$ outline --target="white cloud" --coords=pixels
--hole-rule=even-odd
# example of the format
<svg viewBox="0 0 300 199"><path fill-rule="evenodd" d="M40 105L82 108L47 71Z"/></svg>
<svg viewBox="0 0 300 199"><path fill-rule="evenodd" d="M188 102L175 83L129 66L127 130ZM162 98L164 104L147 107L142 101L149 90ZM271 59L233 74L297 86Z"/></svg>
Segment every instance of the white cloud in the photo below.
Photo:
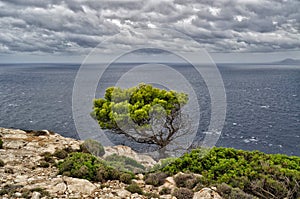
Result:
<svg viewBox="0 0 300 199"><path fill-rule="evenodd" d="M115 44L109 48L130 48L130 44L141 44L151 41L163 45L171 45L175 48L185 51L193 49L186 47L181 39L170 36L166 38L160 35L152 35L146 32L143 36L134 37L134 28L167 28L179 31L193 38L209 51L214 52L236 52L300 50L300 14L298 10L300 4L299 0L218 0L214 1L206 0L202 1L194 0L170 0L156 1L152 0L140 1L117 1L49 0L42 1L38 0L1 0L0 5L0 54L23 52L53 53L64 54L76 53L80 54L88 52L99 43L112 37L117 33L124 32L114 39ZM105 49L108 53L114 50Z"/></svg>

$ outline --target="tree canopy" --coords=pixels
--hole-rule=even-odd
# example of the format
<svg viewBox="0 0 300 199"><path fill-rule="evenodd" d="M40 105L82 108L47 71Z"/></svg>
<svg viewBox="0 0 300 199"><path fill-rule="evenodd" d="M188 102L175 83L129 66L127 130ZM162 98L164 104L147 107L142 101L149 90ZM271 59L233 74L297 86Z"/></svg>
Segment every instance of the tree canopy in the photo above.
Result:
<svg viewBox="0 0 300 199"><path fill-rule="evenodd" d="M107 88L104 97L105 98L95 99L92 115L96 118L101 128L114 130L113 132L125 135L140 143L154 144L161 148L165 147L172 141L183 134L178 132L186 126L186 120L181 112L181 108L188 103L188 94L178 92L171 90L167 90L156 88L151 85L142 83L133 88L123 89L116 87L111 87Z"/></svg>

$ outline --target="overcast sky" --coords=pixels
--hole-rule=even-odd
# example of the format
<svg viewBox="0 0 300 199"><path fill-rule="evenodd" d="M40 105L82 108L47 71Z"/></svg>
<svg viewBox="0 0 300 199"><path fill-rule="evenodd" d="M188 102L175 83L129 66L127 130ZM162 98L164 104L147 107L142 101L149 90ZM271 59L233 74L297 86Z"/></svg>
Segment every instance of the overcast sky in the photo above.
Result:
<svg viewBox="0 0 300 199"><path fill-rule="evenodd" d="M58 61L81 62L88 53L101 42L105 41L111 45L103 49L103 54L110 54L116 50L121 49L130 50L133 44L143 46L152 42L163 48L164 45L178 50L191 51L196 47L183 39L179 39L175 36L166 36L155 31L147 31L142 34L136 34L137 29L149 30L155 28L173 30L181 33L198 43L201 48L205 48L216 62L250 62L269 61L282 59L287 57L300 58L300 0L145 0L141 1L127 0L112 0L108 1L96 0L0 0L0 62L29 62Z"/></svg>

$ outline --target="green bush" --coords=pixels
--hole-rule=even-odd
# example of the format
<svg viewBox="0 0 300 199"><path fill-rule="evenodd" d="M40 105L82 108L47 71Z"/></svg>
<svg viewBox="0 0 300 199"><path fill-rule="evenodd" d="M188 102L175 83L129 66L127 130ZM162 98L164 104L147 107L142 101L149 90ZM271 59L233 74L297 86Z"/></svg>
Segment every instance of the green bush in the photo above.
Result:
<svg viewBox="0 0 300 199"><path fill-rule="evenodd" d="M162 187L161 191L159 193L160 195L164 195L171 194L171 189L167 187Z"/></svg>
<svg viewBox="0 0 300 199"><path fill-rule="evenodd" d="M82 145L80 145L80 147L81 151L85 153L90 153L96 156L102 157L105 153L104 147L98 142L96 140L88 139L87 140L86 139Z"/></svg>
<svg viewBox="0 0 300 199"><path fill-rule="evenodd" d="M104 165L104 162L99 160L99 159L94 156L90 154L84 153L75 152L75 153L68 154L70 155L63 161L58 163L59 173L60 174L66 174L72 177L82 178L84 179L91 180L95 180L95 175L96 177L97 170L103 167L106 168Z"/></svg>
<svg viewBox="0 0 300 199"><path fill-rule="evenodd" d="M139 163L135 160L131 158L124 156L120 156L116 154L112 154L112 155L106 157L105 159L110 165L111 166L116 169L122 171L137 173L142 172L146 169L145 168L142 164Z"/></svg>
<svg viewBox="0 0 300 199"><path fill-rule="evenodd" d="M0 159L0 167L4 167L5 164L3 160Z"/></svg>
<svg viewBox="0 0 300 199"><path fill-rule="evenodd" d="M131 183L132 179L133 178L131 174L127 173L124 173L120 175L120 181L124 183L129 184Z"/></svg>
<svg viewBox="0 0 300 199"><path fill-rule="evenodd" d="M246 193L242 190L238 188L233 188L230 186L224 183L217 185L217 191L223 198L228 199L258 199L258 198L252 195Z"/></svg>
<svg viewBox="0 0 300 199"><path fill-rule="evenodd" d="M277 154L267 154L256 151L246 151L229 148L217 148L215 147L209 151L201 149L197 149L177 159L172 163L163 168L162 171L172 174L178 173L180 171L186 172L188 171L201 174L204 178L201 178L203 184L209 185L225 183L235 188L238 188L248 194L259 197L272 198L272 195L282 198L286 197L291 198L296 198L300 197L300 171L300 157Z"/></svg>
<svg viewBox="0 0 300 199"><path fill-rule="evenodd" d="M3 142L1 138L0 141L0 149L3 149Z"/></svg>
<svg viewBox="0 0 300 199"><path fill-rule="evenodd" d="M147 175L146 174L145 183L148 184L155 186L159 186L163 185L165 180L167 176L167 174L163 172L158 172L154 173L151 173Z"/></svg>
<svg viewBox="0 0 300 199"><path fill-rule="evenodd" d="M47 168L51 165L49 163L45 161L41 161L38 166L43 168Z"/></svg>
<svg viewBox="0 0 300 199"><path fill-rule="evenodd" d="M132 193L137 193L141 195L143 194L143 190L135 183L133 183L131 184L125 188L126 190Z"/></svg>
<svg viewBox="0 0 300 199"><path fill-rule="evenodd" d="M199 181L199 179L195 176L193 174L189 174L185 173L186 174L179 174L174 178L175 184L176 182L177 187L182 187L190 189L194 188Z"/></svg>
<svg viewBox="0 0 300 199"><path fill-rule="evenodd" d="M59 149L55 151L53 155L54 156L58 158L59 159L64 159L68 156L68 152L64 149Z"/></svg>
<svg viewBox="0 0 300 199"><path fill-rule="evenodd" d="M178 188L180 189L175 189L172 195L176 197L178 199L192 199L194 194L193 191L189 190L191 189L183 188Z"/></svg>
<svg viewBox="0 0 300 199"><path fill-rule="evenodd" d="M129 181L129 176L125 176L126 172L121 172L111 167L104 161L99 159L93 155L92 154L77 152L73 152L75 153L70 153L68 157L58 163L59 173L67 176L86 179L88 180L95 181L103 182L109 180L120 180L121 176L122 176L122 180L127 181Z"/></svg>
<svg viewBox="0 0 300 199"><path fill-rule="evenodd" d="M142 194L147 197L149 199L160 198L160 196L158 194L149 192L144 193Z"/></svg>
<svg viewBox="0 0 300 199"><path fill-rule="evenodd" d="M42 155L44 161L50 163L55 163L55 159L54 161L52 154L49 152L44 152Z"/></svg>

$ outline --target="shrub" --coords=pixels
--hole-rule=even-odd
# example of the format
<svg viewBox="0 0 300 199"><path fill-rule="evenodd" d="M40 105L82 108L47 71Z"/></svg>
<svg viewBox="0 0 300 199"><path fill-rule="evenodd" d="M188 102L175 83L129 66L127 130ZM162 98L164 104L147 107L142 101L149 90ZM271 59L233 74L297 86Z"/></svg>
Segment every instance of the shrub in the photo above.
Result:
<svg viewBox="0 0 300 199"><path fill-rule="evenodd" d="M91 180L95 180L96 173L98 169L101 165L102 166L104 167L103 162L102 162L94 156L90 154L84 153L74 152L76 153L72 153L63 161L58 163L59 173L60 174L67 174L72 177L82 178L84 179Z"/></svg>
<svg viewBox="0 0 300 199"><path fill-rule="evenodd" d="M142 194L147 197L149 199L160 198L160 196L158 194L149 192L144 193Z"/></svg>
<svg viewBox="0 0 300 199"><path fill-rule="evenodd" d="M0 159L0 167L4 167L5 164L3 160Z"/></svg>
<svg viewBox="0 0 300 199"><path fill-rule="evenodd" d="M147 175L145 179L145 183L148 184L155 186L159 186L163 185L165 180L167 176L167 174L163 172L157 172L155 173L151 173Z"/></svg>
<svg viewBox="0 0 300 199"><path fill-rule="evenodd" d="M74 152L75 153L70 153L68 157L58 163L59 173L67 176L86 179L88 180L95 181L103 182L107 180L120 180L121 176L124 181L129 181L129 176L124 176L128 173L121 172L111 167L104 161L99 159L91 154L86 153Z"/></svg>
<svg viewBox="0 0 300 199"><path fill-rule="evenodd" d="M258 198L252 195L246 193L240 189L238 188L233 188L230 186L224 183L217 185L217 191L223 198L228 199L242 199L240 198L247 199L258 199Z"/></svg>
<svg viewBox="0 0 300 199"><path fill-rule="evenodd" d="M116 169L121 171L137 173L142 172L146 169L145 168L142 164L139 163L135 160L131 158L124 156L120 156L116 154L112 154L112 155L106 157L105 159L109 164L111 166Z"/></svg>
<svg viewBox="0 0 300 199"><path fill-rule="evenodd" d="M287 197L290 198L300 198L300 183L300 157L277 154L267 154L257 151L246 151L229 148L217 148L215 147L209 151L201 149L197 149L177 159L172 163L163 168L162 171L166 172L169 174L174 174L181 171L185 172L189 171L195 173L199 173L204 177L200 179L202 184L211 185L225 183L234 188L237 188L248 194L261 198L270 198L274 196L281 198Z"/></svg>
<svg viewBox="0 0 300 199"><path fill-rule="evenodd" d="M192 174L178 174L175 178L174 176L174 180L176 183L177 187L182 187L191 189L196 186L196 185L199 181L199 179L197 179L197 177Z"/></svg>
<svg viewBox="0 0 300 199"><path fill-rule="evenodd" d="M46 152L42 154L44 162L45 161L51 163L55 163L55 160L53 158L51 153L50 152Z"/></svg>
<svg viewBox="0 0 300 199"><path fill-rule="evenodd" d="M124 173L120 175L120 181L127 184L130 184L133 177L131 177L133 176L128 173Z"/></svg>
<svg viewBox="0 0 300 199"><path fill-rule="evenodd" d="M133 183L131 184L125 188L126 190L132 193L137 193L141 195L143 194L143 190L135 183Z"/></svg>
<svg viewBox="0 0 300 199"><path fill-rule="evenodd" d="M104 155L105 153L104 147L98 142L96 140L88 139L87 140L86 139L82 145L80 145L80 147L81 151L85 153L90 153L96 156L100 156L100 157Z"/></svg>
<svg viewBox="0 0 300 199"><path fill-rule="evenodd" d="M42 130L38 130L40 131L32 131L35 137L36 136L43 136L47 135L47 132Z"/></svg>
<svg viewBox="0 0 300 199"><path fill-rule="evenodd" d="M3 142L1 138L0 141L0 149L3 149Z"/></svg>
<svg viewBox="0 0 300 199"><path fill-rule="evenodd" d="M60 159L64 159L68 156L68 152L64 149L59 149L55 151L53 155L54 156Z"/></svg>
<svg viewBox="0 0 300 199"><path fill-rule="evenodd" d="M161 191L158 193L161 195L166 195L171 193L171 189L167 187L162 187Z"/></svg>
<svg viewBox="0 0 300 199"><path fill-rule="evenodd" d="M191 189L184 188L180 188L175 190L174 191L172 195L176 197L178 199L192 199L194 194L193 191L189 190Z"/></svg>
<svg viewBox="0 0 300 199"><path fill-rule="evenodd" d="M51 165L49 163L45 161L41 161L38 166L43 168L47 168Z"/></svg>

